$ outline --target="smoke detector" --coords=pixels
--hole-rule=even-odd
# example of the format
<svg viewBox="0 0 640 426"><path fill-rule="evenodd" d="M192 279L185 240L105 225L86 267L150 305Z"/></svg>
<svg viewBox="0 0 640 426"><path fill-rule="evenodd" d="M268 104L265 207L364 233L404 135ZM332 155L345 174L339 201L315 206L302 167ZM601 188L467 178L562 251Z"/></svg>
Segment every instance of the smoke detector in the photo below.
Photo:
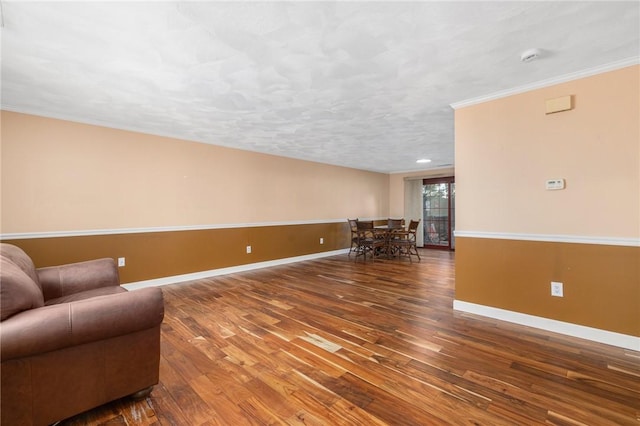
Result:
<svg viewBox="0 0 640 426"><path fill-rule="evenodd" d="M526 62L524 63L530 62L536 59L540 56L541 52L541 50L537 48L534 48L526 50L522 53L520 58L522 62Z"/></svg>

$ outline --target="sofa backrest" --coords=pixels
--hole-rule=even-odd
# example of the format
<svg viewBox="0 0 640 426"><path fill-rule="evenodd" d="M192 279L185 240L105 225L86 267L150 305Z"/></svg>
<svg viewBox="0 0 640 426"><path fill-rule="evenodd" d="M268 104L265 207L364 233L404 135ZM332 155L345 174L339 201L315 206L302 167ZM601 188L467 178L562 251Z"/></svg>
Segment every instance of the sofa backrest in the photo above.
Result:
<svg viewBox="0 0 640 426"><path fill-rule="evenodd" d="M0 320L4 320L9 317L25 310L41 307L44 305L43 293L32 261L20 248L6 243L0 243Z"/></svg>
<svg viewBox="0 0 640 426"><path fill-rule="evenodd" d="M0 255L9 259L32 279L38 287L42 290L36 269L32 260L22 249L14 245L5 243L0 243Z"/></svg>

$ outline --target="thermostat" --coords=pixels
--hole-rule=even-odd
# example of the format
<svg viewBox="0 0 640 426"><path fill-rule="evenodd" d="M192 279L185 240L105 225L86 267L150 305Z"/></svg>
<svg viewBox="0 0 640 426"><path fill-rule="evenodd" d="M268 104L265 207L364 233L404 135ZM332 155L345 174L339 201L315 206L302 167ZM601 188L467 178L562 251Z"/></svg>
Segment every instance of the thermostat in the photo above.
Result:
<svg viewBox="0 0 640 426"><path fill-rule="evenodd" d="M549 190L561 190L565 188L565 180L563 179L552 179L546 181L546 189Z"/></svg>

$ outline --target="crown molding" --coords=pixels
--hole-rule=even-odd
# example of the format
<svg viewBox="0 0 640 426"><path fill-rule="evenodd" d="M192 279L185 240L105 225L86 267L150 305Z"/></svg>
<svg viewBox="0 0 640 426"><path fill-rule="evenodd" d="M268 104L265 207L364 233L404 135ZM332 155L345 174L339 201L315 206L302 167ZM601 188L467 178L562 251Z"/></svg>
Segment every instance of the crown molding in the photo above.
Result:
<svg viewBox="0 0 640 426"><path fill-rule="evenodd" d="M426 177L430 173L440 173L454 169L456 167L452 164L445 166L437 166L433 168L417 169L413 169L401 171L393 171L388 173L389 175L406 174L415 174L424 173Z"/></svg>
<svg viewBox="0 0 640 426"><path fill-rule="evenodd" d="M588 77L607 72L631 66L640 64L640 56L632 57L580 71L547 79L517 87L470 99L449 104L454 110L518 94L570 81Z"/></svg>

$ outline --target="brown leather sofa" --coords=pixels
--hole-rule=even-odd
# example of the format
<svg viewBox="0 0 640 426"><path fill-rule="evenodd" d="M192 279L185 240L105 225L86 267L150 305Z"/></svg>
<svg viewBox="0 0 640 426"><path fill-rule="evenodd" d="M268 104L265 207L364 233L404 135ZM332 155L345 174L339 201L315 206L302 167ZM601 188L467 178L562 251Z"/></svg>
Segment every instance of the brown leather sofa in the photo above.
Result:
<svg viewBox="0 0 640 426"><path fill-rule="evenodd" d="M164 314L162 291L158 288L147 288L129 292L120 286L118 272L113 259L102 259L53 267L36 269L31 259L18 247L4 243L0 245L1 260L0 273L0 302L1 308L0 337L1 425L47 425L119 398L150 389L159 381L160 329Z"/></svg>

